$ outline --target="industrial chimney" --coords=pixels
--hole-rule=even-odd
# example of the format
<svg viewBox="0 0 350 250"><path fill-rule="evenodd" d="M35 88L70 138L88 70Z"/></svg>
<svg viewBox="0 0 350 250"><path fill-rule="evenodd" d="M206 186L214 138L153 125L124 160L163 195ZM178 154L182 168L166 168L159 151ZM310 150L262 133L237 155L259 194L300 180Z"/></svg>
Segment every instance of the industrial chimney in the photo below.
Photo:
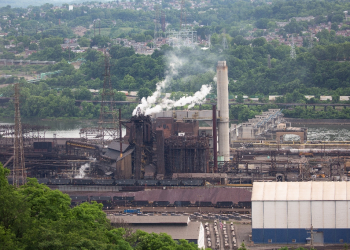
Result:
<svg viewBox="0 0 350 250"><path fill-rule="evenodd" d="M220 160L229 161L230 159L229 135L229 116L228 93L228 69L226 65L226 61L219 61L217 67L217 105L219 112L218 132L219 138L219 153L218 155Z"/></svg>

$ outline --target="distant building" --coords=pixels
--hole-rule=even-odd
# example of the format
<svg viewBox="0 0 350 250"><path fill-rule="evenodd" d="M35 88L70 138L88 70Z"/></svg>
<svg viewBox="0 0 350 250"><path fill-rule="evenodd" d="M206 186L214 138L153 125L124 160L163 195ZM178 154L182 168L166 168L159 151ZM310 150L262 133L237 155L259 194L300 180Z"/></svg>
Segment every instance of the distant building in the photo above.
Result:
<svg viewBox="0 0 350 250"><path fill-rule="evenodd" d="M305 95L305 98L308 100L312 99L310 98L315 98L315 96L313 95Z"/></svg>
<svg viewBox="0 0 350 250"><path fill-rule="evenodd" d="M332 96L320 96L320 100L323 101L332 100Z"/></svg>
<svg viewBox="0 0 350 250"><path fill-rule="evenodd" d="M269 101L275 101L277 97L283 97L283 95L270 95L269 97Z"/></svg>
<svg viewBox="0 0 350 250"><path fill-rule="evenodd" d="M73 5L69 5L69 11L72 11L74 7Z"/></svg>
<svg viewBox="0 0 350 250"><path fill-rule="evenodd" d="M338 100L343 101L349 101L350 100L350 96L340 96L340 99Z"/></svg>

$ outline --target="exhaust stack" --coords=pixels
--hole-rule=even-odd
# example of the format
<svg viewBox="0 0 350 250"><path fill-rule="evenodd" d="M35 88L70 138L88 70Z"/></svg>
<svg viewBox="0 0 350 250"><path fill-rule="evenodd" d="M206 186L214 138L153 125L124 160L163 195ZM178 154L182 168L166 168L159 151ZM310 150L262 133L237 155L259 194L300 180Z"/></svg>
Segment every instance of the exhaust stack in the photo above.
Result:
<svg viewBox="0 0 350 250"><path fill-rule="evenodd" d="M229 133L229 116L228 93L228 69L226 65L226 61L219 61L217 67L217 105L219 112L218 132L219 138L219 157L225 161L230 161Z"/></svg>

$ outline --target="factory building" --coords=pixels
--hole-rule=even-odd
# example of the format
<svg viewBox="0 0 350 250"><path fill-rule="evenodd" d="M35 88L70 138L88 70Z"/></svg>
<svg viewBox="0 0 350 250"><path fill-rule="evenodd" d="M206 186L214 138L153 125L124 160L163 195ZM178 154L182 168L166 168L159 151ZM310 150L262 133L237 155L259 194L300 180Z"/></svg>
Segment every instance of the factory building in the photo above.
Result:
<svg viewBox="0 0 350 250"><path fill-rule="evenodd" d="M313 243L326 244L342 244L350 242L350 182L254 182L252 196L252 239L255 244L264 243L292 244L295 243L304 244L308 242L313 238Z"/></svg>

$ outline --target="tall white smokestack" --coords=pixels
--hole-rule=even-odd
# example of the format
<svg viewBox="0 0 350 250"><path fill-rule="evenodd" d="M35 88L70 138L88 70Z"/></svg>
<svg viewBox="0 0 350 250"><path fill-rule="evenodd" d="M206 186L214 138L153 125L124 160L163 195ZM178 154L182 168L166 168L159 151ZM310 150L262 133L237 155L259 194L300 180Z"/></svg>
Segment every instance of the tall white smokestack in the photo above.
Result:
<svg viewBox="0 0 350 250"><path fill-rule="evenodd" d="M229 116L228 93L228 69L226 65L226 61L219 61L217 67L217 104L219 112L218 132L219 138L219 152L218 154L220 158L224 157L224 161L230 161L229 133Z"/></svg>

